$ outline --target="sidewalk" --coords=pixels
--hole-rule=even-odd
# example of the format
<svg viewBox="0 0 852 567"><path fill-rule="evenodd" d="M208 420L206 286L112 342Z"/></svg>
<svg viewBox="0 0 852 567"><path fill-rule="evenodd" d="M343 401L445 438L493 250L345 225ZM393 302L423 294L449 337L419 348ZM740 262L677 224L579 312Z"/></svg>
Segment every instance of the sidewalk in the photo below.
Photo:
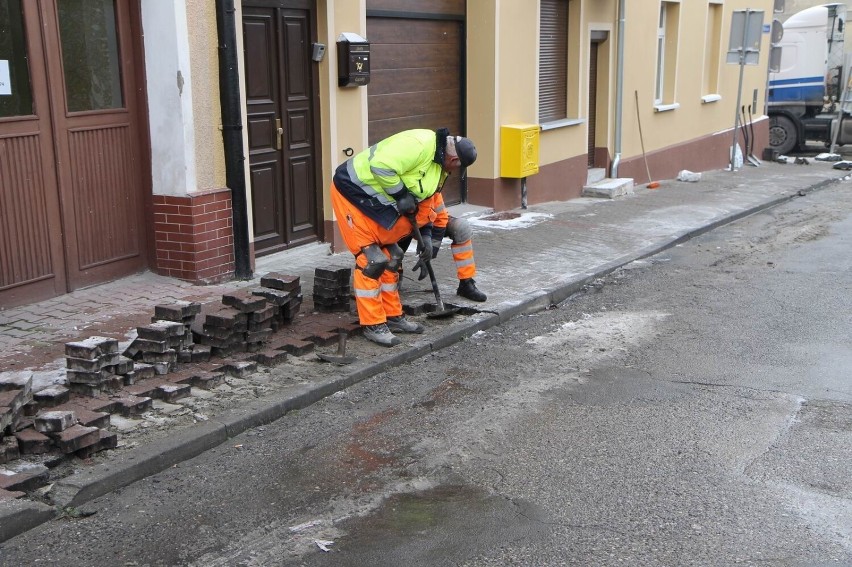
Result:
<svg viewBox="0 0 852 567"><path fill-rule="evenodd" d="M474 304L455 296L456 274L447 244L433 263L445 302L464 307L461 315L446 320L423 319L427 332L388 350L353 335L346 349L359 360L349 367L318 363L314 350L334 353L337 341L319 339L310 299L316 268L350 268L353 263L350 253L330 255L328 246L318 244L259 259L254 280L202 287L147 273L79 291L36 304L0 311L0 372L31 370L43 377L39 387L61 382L64 371L64 343L99 335L126 341L138 326L150 324L155 306L183 301L206 303L221 301L222 293L259 286L259 278L270 271L299 276L305 301L300 316L285 331L294 338L314 342L302 352L290 352L291 359L259 372L257 378L234 372L220 391L229 401L205 419L171 418L167 415L197 415L198 402L221 394L192 387L192 403L177 398L148 408L161 417L160 435L138 434L132 445L97 453L88 460L64 465L70 474L55 479L56 471L39 473L54 483L47 496L56 506L76 506L201 453L250 428L267 423L388 368L423 356L518 315L561 302L592 280L638 258L648 256L701 233L808 192L847 181L848 172L832 169L830 163L812 161L810 165L764 163L761 167L746 167L737 172L716 171L704 173L701 182L664 181L655 191L636 185L634 195L612 200L586 198L544 204L495 215L466 205L452 208L453 215L468 216L475 229L474 242L478 287L489 295L486 304ZM54 508L40 501L31 485L25 497L0 501L0 542L54 517ZM403 282L402 301L414 312L433 299L427 280L420 282L408 278ZM243 380L267 393L261 398L234 396ZM114 415L103 428L108 431L131 420ZM0 464L0 475L30 469ZM342 315L347 323L357 322L355 315ZM206 371L224 363L208 363ZM405 266L410 267L414 260L407 256Z"/></svg>

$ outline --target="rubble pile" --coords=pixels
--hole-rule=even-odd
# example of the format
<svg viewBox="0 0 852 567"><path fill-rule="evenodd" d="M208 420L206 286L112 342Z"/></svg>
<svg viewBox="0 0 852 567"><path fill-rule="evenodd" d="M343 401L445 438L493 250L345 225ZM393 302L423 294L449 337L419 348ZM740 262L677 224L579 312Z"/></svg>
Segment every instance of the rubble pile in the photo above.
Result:
<svg viewBox="0 0 852 567"><path fill-rule="evenodd" d="M85 458L91 457L95 452L117 447L117 435L104 429L109 423L109 414L91 411L68 404L70 389L56 385L33 393L33 373L29 371L0 373L0 434L0 464L6 465L0 472L0 500L23 497L26 492L44 486L48 481L49 467L69 455ZM45 463L30 463L24 462L11 466L7 465L20 458L35 455L42 456ZM93 343L103 344L102 337L93 337L97 340L86 343L86 348L92 347L92 352L99 352ZM69 349L74 354L82 354L81 346L76 343ZM102 352L98 356L110 358L110 352ZM91 359L80 360L99 360L93 354ZM107 350L116 348L108 345Z"/></svg>
<svg viewBox="0 0 852 567"><path fill-rule="evenodd" d="M32 388L32 375L28 372L11 372L0 375L0 464L19 458L19 449L16 440L12 435L21 426L25 416L24 409L32 400L33 395Z"/></svg>
<svg viewBox="0 0 852 567"><path fill-rule="evenodd" d="M111 415L139 416L153 409L155 399L170 403L191 395L191 388L214 389L223 383L226 375L243 378L257 371L258 365L272 366L285 361L288 355L298 356L312 352L316 346L336 344L341 333L352 336L360 332L360 325L350 319L350 270L316 269L317 285L314 290L315 312L296 327L290 326L300 314L303 298L300 277L273 272L262 277L260 287L225 293L220 301L204 304L183 301L155 306L151 323L136 328L136 335L123 350L117 339L97 335L65 344L65 369L34 373L39 376L39 386L34 386L33 371L0 372L0 466L0 500L20 497L49 483L49 470L70 456L84 458L118 445L118 434L109 431Z"/></svg>

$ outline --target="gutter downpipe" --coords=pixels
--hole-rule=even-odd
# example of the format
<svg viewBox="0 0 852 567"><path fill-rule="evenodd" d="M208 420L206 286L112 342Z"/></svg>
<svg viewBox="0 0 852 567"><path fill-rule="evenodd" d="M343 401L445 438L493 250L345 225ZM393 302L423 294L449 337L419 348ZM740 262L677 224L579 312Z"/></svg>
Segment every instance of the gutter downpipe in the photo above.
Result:
<svg viewBox="0 0 852 567"><path fill-rule="evenodd" d="M234 242L235 278L244 280L252 277L249 240L246 187L244 168L243 126L241 120L241 104L240 100L234 0L216 0L217 27L219 58L219 82L223 140L226 174L226 186L232 190L232 211Z"/></svg>
<svg viewBox="0 0 852 567"><path fill-rule="evenodd" d="M614 157L611 166L610 178L618 178L618 169L621 159L622 127L623 99L624 46L625 16L625 4L626 0L619 0L618 13L617 40L617 62L616 85L615 131L614 134Z"/></svg>

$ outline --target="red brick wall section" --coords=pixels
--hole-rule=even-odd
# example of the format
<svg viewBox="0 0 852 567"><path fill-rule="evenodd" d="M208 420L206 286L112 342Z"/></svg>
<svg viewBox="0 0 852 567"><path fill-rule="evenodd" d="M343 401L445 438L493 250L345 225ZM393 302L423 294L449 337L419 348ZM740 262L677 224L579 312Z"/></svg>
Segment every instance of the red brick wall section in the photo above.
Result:
<svg viewBox="0 0 852 567"><path fill-rule="evenodd" d="M202 284L220 282L232 278L235 271L231 192L227 188L181 196L153 195L156 254L156 273Z"/></svg>

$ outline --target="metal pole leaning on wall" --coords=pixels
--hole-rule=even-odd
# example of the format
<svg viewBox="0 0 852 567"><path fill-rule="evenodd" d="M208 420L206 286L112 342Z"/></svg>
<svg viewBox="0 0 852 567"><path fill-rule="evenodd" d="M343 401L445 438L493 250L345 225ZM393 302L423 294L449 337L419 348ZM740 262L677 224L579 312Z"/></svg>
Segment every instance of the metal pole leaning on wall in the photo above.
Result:
<svg viewBox="0 0 852 567"><path fill-rule="evenodd" d="M735 119L733 131L733 140L731 148L730 161L730 167L732 172L736 170L735 164L736 160L736 152L738 141L739 117L739 112L741 101L741 96L744 73L748 27L748 22L752 13L752 9L745 9L745 18L743 24L743 31L739 49L739 76L737 92L737 100L735 108Z"/></svg>

